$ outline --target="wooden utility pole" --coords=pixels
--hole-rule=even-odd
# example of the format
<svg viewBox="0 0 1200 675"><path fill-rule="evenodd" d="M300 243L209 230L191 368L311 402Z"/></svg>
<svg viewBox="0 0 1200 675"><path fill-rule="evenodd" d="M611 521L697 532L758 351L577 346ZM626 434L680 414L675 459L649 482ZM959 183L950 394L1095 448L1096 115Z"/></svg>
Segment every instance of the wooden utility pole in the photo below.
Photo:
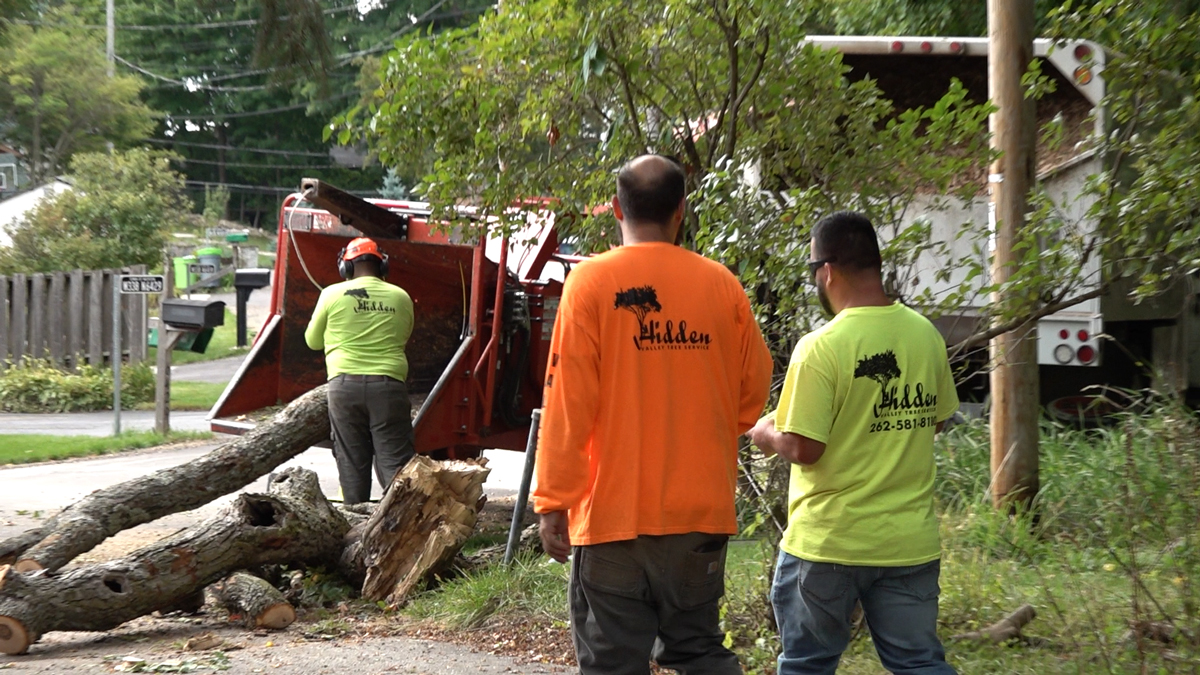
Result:
<svg viewBox="0 0 1200 675"><path fill-rule="evenodd" d="M1035 103L1025 95L1021 77L1028 71L1033 51L1034 0L988 0L989 68L989 99L998 109L990 117L991 147L1000 154L989 170L990 216L994 245L991 270L993 283L1002 284L1008 281L1020 259L1012 251L1025 224L1028 192L1035 176ZM1038 448L1039 389L1035 322L991 340L991 410L990 414L992 493L996 508L1030 504L1039 489ZM993 295L993 303L1004 301L1003 292Z"/></svg>

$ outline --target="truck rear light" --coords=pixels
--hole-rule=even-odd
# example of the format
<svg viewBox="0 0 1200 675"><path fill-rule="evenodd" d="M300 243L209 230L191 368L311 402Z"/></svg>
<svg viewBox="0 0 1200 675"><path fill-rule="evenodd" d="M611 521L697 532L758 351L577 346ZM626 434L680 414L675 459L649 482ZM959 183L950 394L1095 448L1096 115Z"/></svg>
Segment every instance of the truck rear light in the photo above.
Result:
<svg viewBox="0 0 1200 675"><path fill-rule="evenodd" d="M904 44L900 41L893 41L890 46L890 50L893 52L902 52L904 48Z"/></svg>
<svg viewBox="0 0 1200 675"><path fill-rule="evenodd" d="M1078 340L1082 342L1087 342L1090 337L1088 331L1084 330L1079 330L1077 334Z"/></svg>
<svg viewBox="0 0 1200 675"><path fill-rule="evenodd" d="M1081 62L1089 61L1092 57L1092 51L1091 47L1085 44L1078 44L1074 49L1073 53L1076 59Z"/></svg>
<svg viewBox="0 0 1200 675"><path fill-rule="evenodd" d="M1064 340L1068 339L1071 333L1066 329L1061 329L1059 332L1059 337Z"/></svg>
<svg viewBox="0 0 1200 675"><path fill-rule="evenodd" d="M952 41L949 46L950 52L956 54L962 53L963 46L961 42L956 41Z"/></svg>
<svg viewBox="0 0 1200 675"><path fill-rule="evenodd" d="M1064 365L1068 364L1075 358L1075 352L1069 345L1061 344L1054 349L1054 357L1057 362Z"/></svg>
<svg viewBox="0 0 1200 675"><path fill-rule="evenodd" d="M1092 82L1093 76L1091 69L1085 66L1080 66L1074 70L1073 76L1077 84L1082 85L1087 85Z"/></svg>
<svg viewBox="0 0 1200 675"><path fill-rule="evenodd" d="M1091 346L1085 345L1080 347L1077 353L1078 359L1085 364L1091 363L1095 357L1095 351Z"/></svg>
<svg viewBox="0 0 1200 675"><path fill-rule="evenodd" d="M925 53L931 52L933 48L931 42L927 41L923 41L920 45L920 50Z"/></svg>

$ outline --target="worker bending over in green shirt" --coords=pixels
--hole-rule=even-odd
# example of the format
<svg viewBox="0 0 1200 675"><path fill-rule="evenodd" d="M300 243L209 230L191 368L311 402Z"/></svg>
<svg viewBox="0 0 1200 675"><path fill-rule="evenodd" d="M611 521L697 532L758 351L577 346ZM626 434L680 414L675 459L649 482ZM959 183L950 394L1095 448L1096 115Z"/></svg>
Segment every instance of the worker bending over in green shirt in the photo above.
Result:
<svg viewBox="0 0 1200 675"><path fill-rule="evenodd" d="M413 303L406 291L385 281L388 260L372 239L356 238L339 254L338 269L345 281L323 288L304 336L310 349L324 349L328 378L328 407L340 484L345 505L370 500L372 461L380 484L386 491L395 475L414 454L411 406L405 381L409 370L405 348L413 327Z"/></svg>

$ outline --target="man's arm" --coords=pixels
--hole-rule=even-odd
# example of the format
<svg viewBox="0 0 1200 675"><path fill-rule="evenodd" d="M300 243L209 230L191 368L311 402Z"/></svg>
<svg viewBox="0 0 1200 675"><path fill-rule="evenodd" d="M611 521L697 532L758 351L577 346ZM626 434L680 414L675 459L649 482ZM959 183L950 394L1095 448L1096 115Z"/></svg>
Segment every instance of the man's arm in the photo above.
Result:
<svg viewBox="0 0 1200 675"><path fill-rule="evenodd" d="M326 305L325 300L327 295L322 291L305 332L305 340L308 347L314 350L324 350L324 334L327 320Z"/></svg>
<svg viewBox="0 0 1200 675"><path fill-rule="evenodd" d="M543 392L543 411L535 469L537 478L532 497L535 512L541 515L539 531L545 552L557 561L564 562L570 552L567 511L578 503L586 492L590 467L587 446L599 408L599 347L596 341L596 330L581 326L579 320L591 325L576 307L576 294L569 277L551 339L550 356Z"/></svg>
<svg viewBox="0 0 1200 675"><path fill-rule="evenodd" d="M748 438L759 448L767 454L778 454L793 463L808 465L815 464L823 456L826 444L799 434L776 431L773 417L764 417L747 434Z"/></svg>
<svg viewBox="0 0 1200 675"><path fill-rule="evenodd" d="M741 352L743 361L738 424L738 434L744 433L754 426L763 411L770 393L770 383L773 367L773 361L769 350L751 310L748 299L743 294L739 309L741 314L742 334Z"/></svg>

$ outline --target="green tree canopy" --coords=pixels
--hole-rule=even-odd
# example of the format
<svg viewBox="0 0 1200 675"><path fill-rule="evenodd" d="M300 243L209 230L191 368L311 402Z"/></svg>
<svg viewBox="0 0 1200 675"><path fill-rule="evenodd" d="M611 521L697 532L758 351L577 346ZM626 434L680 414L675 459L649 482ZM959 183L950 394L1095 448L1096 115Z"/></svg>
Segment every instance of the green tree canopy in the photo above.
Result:
<svg viewBox="0 0 1200 675"><path fill-rule="evenodd" d="M0 249L0 273L112 268L135 264L155 265L161 261L166 234L186 217L191 206L184 194L183 178L169 167L173 156L168 153L134 149L115 153L80 153L73 158L67 179L74 188L46 198L21 222L11 229L12 247Z"/></svg>
<svg viewBox="0 0 1200 675"><path fill-rule="evenodd" d="M454 205L468 203L497 216L522 196L550 195L558 200L566 228L591 250L608 245L615 229L609 217L582 217L611 199L616 168L633 156L651 151L678 156L687 168L692 191L687 240L734 267L782 317L812 301L803 272L808 228L817 214L851 206L867 212L877 224L891 228L892 260L909 262L930 246L927 227L902 225L904 210L919 187L947 193L968 167L986 163L985 108L969 102L959 86L934 108L897 113L870 80L849 82L839 56L804 44L807 21L817 18L822 3L770 0L731 3L721 0L617 1L534 0L501 4L470 29L408 36L380 61L379 86L365 102L332 122L329 133L345 143L366 139L386 165L417 165L423 178L416 190L451 218Z"/></svg>
<svg viewBox="0 0 1200 675"><path fill-rule="evenodd" d="M153 129L152 110L140 101L141 80L128 76L107 77L103 43L85 31L71 28L12 25L5 34L0 52L0 137L23 153L33 182L37 183L64 169L75 153L102 149L108 141L119 147L127 147L145 138Z"/></svg>

